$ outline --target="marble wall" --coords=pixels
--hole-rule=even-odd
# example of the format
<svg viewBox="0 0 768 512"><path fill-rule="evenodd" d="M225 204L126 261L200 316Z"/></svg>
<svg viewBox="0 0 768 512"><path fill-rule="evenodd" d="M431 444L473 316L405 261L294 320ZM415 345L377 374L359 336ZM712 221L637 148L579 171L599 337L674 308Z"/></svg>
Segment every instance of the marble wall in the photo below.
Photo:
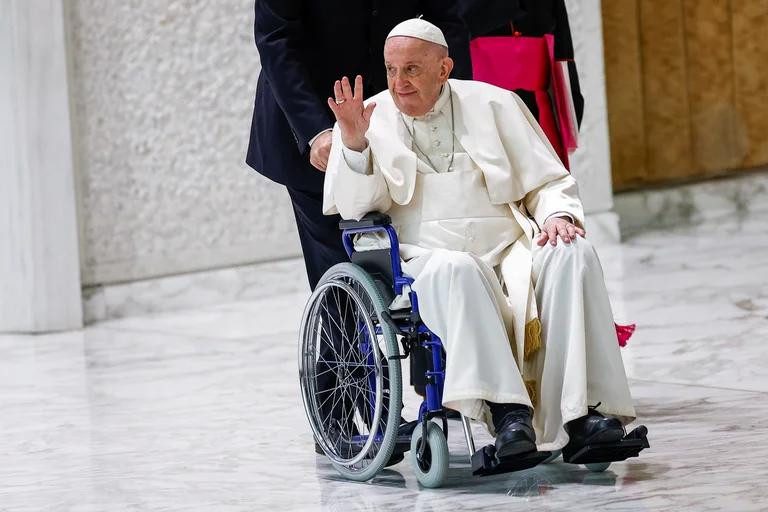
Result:
<svg viewBox="0 0 768 512"><path fill-rule="evenodd" d="M101 0L68 0L67 9L80 225L82 279L85 286L139 280L153 277L282 258L300 254L289 201L283 189L256 174L244 164L259 61L252 36L253 0L224 0L219 2L138 0L130 2L105 2Z"/></svg>
<svg viewBox="0 0 768 512"><path fill-rule="evenodd" d="M77 328L82 325L82 315L75 200L69 114L64 26L61 2L54 0L0 0L0 331L36 332Z"/></svg>

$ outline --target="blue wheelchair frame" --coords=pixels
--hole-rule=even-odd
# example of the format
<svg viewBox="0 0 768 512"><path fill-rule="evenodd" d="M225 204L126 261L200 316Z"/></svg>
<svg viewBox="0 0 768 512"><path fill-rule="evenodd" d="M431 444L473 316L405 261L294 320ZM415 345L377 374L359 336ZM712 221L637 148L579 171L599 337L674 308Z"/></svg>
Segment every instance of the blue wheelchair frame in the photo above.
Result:
<svg viewBox="0 0 768 512"><path fill-rule="evenodd" d="M423 324L419 322L416 333L412 332L410 325L395 323L399 333L410 337L414 334L421 335L428 335L427 339L421 342L421 346L430 351L432 366L426 370L426 396L420 406L418 420L426 428L426 421L437 416L443 416L445 426L445 417L442 402L443 388L445 376L442 359L442 341ZM416 293L410 288L413 282L413 278L403 275L402 271L397 233L390 224L343 229L342 239L345 250L350 258L355 251L352 238L357 234L386 231L390 242L389 253L393 276L393 286L395 295L401 295L405 286L410 287L409 296L411 303L411 312L418 314L418 299ZM373 364L372 360L373 354L366 341L361 348L368 354L369 363ZM382 334L382 329L380 325L376 327L376 334ZM373 383L369 383L369 389L375 389ZM446 435L448 429L444 428Z"/></svg>

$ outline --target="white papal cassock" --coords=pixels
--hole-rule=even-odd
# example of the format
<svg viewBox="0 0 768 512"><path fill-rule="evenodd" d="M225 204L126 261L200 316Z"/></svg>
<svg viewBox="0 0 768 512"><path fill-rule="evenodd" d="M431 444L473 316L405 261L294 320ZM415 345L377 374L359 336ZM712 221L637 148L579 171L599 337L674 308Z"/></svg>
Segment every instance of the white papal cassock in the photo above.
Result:
<svg viewBox="0 0 768 512"><path fill-rule="evenodd" d="M431 112L417 119L399 113L387 90L369 99L377 103L367 135L369 146L362 154L343 147L338 127L334 128L332 148L325 181L323 213L358 219L370 211L387 211L399 236L404 272L413 277L423 321L442 340L446 351L446 375L443 404L484 422L494 433L486 401L533 405L533 421L540 450L560 449L569 440L562 424L586 414L588 406L602 401L599 411L629 423L635 416L616 337L611 309L598 257L587 239L539 247L535 242L541 224L552 215L569 215L577 225L583 225L583 212L574 180L562 165L528 110L515 94L480 82L449 80ZM381 243L370 239L357 241L361 246Z"/></svg>

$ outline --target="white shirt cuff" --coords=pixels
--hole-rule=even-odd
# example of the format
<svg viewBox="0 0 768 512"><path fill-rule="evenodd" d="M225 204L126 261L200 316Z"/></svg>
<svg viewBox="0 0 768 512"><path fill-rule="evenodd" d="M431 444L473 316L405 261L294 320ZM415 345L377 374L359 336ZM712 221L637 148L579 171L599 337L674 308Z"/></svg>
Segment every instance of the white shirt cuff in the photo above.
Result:
<svg viewBox="0 0 768 512"><path fill-rule="evenodd" d="M309 144L310 148L311 148L317 138L321 135L325 133L333 131L332 130L332 128L328 128L330 129L326 129L320 132L312 138L310 139Z"/></svg>
<svg viewBox="0 0 768 512"><path fill-rule="evenodd" d="M350 149L345 146L342 146L342 153L347 166L353 171L359 174L366 175L371 174L370 163L370 146L366 147L361 153Z"/></svg>

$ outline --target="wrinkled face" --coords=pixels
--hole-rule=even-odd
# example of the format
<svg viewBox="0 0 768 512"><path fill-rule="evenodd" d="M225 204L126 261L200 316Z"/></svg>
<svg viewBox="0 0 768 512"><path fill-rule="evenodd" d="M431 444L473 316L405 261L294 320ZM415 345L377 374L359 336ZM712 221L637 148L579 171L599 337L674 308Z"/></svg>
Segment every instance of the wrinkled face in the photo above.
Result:
<svg viewBox="0 0 768 512"><path fill-rule="evenodd" d="M389 90L397 108L402 112L410 116L417 117L425 114L431 110L437 100L442 86L447 80L454 65L445 47L423 40L405 36L396 36L388 39L384 47L384 56Z"/></svg>

